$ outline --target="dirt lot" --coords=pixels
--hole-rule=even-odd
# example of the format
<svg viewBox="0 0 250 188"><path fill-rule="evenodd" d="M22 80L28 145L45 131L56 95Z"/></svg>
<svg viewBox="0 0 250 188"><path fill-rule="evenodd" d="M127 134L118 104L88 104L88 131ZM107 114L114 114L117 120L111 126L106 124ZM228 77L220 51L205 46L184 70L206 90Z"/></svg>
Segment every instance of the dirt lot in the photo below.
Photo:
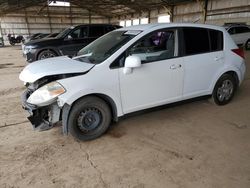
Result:
<svg viewBox="0 0 250 188"><path fill-rule="evenodd" d="M250 72L246 74L246 79L232 102L228 105L221 107L214 105L210 100L203 100L181 105L127 118L114 125L106 135L94 141L79 143L70 136L63 136L60 126L46 132L34 132L26 119L26 115L20 104L20 95L24 88L18 78L19 71L27 64L21 55L20 46L0 48L0 156L0 187L78 187L88 188L93 187L122 187L141 188L145 187L152 188L160 187L175 188L250 188ZM250 52L247 57L250 61Z"/></svg>

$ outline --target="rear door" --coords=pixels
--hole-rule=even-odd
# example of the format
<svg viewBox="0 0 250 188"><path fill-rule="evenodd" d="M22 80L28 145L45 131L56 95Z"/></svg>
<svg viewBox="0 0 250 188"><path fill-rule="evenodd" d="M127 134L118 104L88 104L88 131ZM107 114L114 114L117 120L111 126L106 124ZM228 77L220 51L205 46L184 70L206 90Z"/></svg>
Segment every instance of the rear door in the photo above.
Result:
<svg viewBox="0 0 250 188"><path fill-rule="evenodd" d="M183 28L184 50L184 60L185 74L184 79L183 98L190 98L202 95L208 94L210 86L214 77L223 65L224 60L223 43L223 33L220 31L202 28L189 27Z"/></svg>

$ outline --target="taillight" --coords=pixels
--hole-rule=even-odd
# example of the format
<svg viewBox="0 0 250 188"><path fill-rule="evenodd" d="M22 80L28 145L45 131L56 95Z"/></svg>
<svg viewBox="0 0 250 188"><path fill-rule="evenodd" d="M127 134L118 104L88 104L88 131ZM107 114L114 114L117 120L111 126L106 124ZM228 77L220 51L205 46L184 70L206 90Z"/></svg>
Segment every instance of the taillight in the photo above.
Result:
<svg viewBox="0 0 250 188"><path fill-rule="evenodd" d="M244 59L245 59L244 52L242 48L237 48L239 49L232 49L233 52L238 55Z"/></svg>

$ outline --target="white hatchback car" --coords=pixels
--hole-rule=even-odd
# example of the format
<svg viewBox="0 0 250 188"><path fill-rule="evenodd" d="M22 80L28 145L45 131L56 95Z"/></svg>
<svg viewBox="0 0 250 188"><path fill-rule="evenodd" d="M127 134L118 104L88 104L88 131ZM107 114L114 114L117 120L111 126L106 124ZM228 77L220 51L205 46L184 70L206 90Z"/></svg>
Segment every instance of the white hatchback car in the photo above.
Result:
<svg viewBox="0 0 250 188"><path fill-rule="evenodd" d="M176 24L154 24L134 26L115 30L103 36L82 49L77 57L72 59L65 56L41 60L26 66L20 75L20 79L25 83L27 89L22 96L23 107L32 114L28 118L35 129L44 130L51 128L55 123L62 121L63 132L66 134L70 133L79 140L90 140L98 137L106 131L112 121L117 121L119 117L129 113L162 105L205 95L212 95L215 102L219 105L227 104L232 99L237 88L243 80L245 72L245 64L243 51L237 47L228 33L224 28L215 26L196 24Z"/></svg>

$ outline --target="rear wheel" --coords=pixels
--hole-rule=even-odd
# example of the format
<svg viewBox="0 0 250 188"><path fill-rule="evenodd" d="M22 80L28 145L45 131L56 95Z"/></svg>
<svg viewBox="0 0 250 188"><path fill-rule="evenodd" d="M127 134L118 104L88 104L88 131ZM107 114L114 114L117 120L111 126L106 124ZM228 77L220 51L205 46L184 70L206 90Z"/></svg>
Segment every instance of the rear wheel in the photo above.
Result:
<svg viewBox="0 0 250 188"><path fill-rule="evenodd" d="M41 52L39 53L41 54L39 54L37 59L40 60L53 57L56 57L58 55L56 53L50 50L45 50Z"/></svg>
<svg viewBox="0 0 250 188"><path fill-rule="evenodd" d="M232 75L228 74L224 74L217 82L214 89L213 94L213 98L216 104L220 105L224 105L230 102L232 99L234 95L235 91L237 87L236 81L234 77Z"/></svg>
<svg viewBox="0 0 250 188"><path fill-rule="evenodd" d="M72 108L69 115L68 125L69 127L69 131L71 135L80 140L91 140L96 138L100 136L105 133L109 126L111 122L111 112L109 106L101 99L97 97L95 97L89 96L91 97L86 97L76 102Z"/></svg>

